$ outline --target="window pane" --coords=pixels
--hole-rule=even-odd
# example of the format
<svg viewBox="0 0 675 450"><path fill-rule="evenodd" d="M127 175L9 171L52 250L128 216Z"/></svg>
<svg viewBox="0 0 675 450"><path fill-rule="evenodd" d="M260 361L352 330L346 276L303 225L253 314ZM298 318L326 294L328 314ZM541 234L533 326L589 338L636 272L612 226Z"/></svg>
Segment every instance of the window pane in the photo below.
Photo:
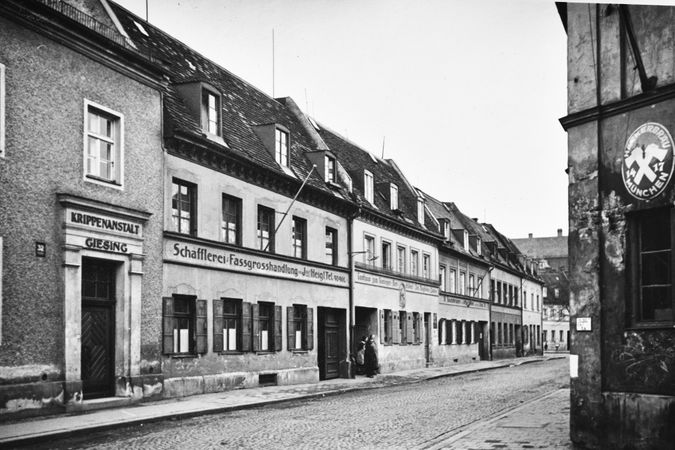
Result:
<svg viewBox="0 0 675 450"><path fill-rule="evenodd" d="M669 209L664 209L659 211L653 212L643 219L640 224L641 232L641 250L645 251L669 249L671 245L670 240L670 230Z"/></svg>
<svg viewBox="0 0 675 450"><path fill-rule="evenodd" d="M671 296L671 286L658 286L656 287L642 287L642 302L641 319L649 321L673 321L673 314Z"/></svg>
<svg viewBox="0 0 675 450"><path fill-rule="evenodd" d="M642 285L666 284L670 284L670 267L671 251L662 251L660 252L642 254Z"/></svg>

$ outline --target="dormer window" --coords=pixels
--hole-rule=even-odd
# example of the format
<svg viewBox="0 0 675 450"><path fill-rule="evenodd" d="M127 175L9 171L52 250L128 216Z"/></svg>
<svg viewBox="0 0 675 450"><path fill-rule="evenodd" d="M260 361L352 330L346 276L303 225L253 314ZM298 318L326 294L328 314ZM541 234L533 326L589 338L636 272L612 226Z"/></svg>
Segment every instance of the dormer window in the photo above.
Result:
<svg viewBox="0 0 675 450"><path fill-rule="evenodd" d="M443 224L443 234L446 239L449 239L450 237L450 224L448 221L444 221Z"/></svg>
<svg viewBox="0 0 675 450"><path fill-rule="evenodd" d="M478 255L482 255L482 243L480 238L478 236L476 239L476 251Z"/></svg>
<svg viewBox="0 0 675 450"><path fill-rule="evenodd" d="M374 181L373 174L365 169L364 174L364 195L367 201L374 205Z"/></svg>
<svg viewBox="0 0 675 450"><path fill-rule="evenodd" d="M397 210L399 209L398 198L398 188L394 183L390 184L390 209L393 210Z"/></svg>
<svg viewBox="0 0 675 450"><path fill-rule="evenodd" d="M417 219L419 223L423 225L424 223L424 216L425 218L424 209L424 201L420 198L418 198L417 203Z"/></svg>
<svg viewBox="0 0 675 450"><path fill-rule="evenodd" d="M325 158L325 181L329 183L335 183L336 165L336 160L330 156L326 155Z"/></svg>
<svg viewBox="0 0 675 450"><path fill-rule="evenodd" d="M469 250L469 234L467 230L463 230L463 244L464 250L468 252Z"/></svg>
<svg viewBox="0 0 675 450"><path fill-rule="evenodd" d="M212 134L220 136L220 96L208 90L204 89L203 92L203 108L205 116L204 125L207 131Z"/></svg>
<svg viewBox="0 0 675 450"><path fill-rule="evenodd" d="M285 167L289 167L289 133L277 127L275 130L275 159L277 163Z"/></svg>

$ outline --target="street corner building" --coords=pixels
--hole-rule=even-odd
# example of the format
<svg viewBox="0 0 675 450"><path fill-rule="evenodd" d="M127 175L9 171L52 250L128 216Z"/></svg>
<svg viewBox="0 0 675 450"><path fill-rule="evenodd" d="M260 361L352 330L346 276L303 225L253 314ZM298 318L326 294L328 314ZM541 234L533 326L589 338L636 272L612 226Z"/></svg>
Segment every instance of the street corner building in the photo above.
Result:
<svg viewBox="0 0 675 450"><path fill-rule="evenodd" d="M541 353L541 281L531 261L492 226L467 217L452 203L439 201L411 184L393 160L376 157L303 112L292 99L271 97L174 38L109 0L35 1L4 1L0 6L0 254L0 419L66 411L76 412L137 402L261 386L309 383L361 374L355 358L362 338L373 335L378 348L380 373Z"/></svg>
<svg viewBox="0 0 675 450"><path fill-rule="evenodd" d="M143 397L152 381L144 379L143 360L157 357L144 351L141 323L151 320L154 312L147 307L147 299L161 296L162 211L161 72L158 65L135 48L102 3L89 2L91 23L83 23L83 15L66 3L44 2L3 2L0 6L0 204L0 320L0 413L29 414L38 410L60 409L64 404L76 410L85 399L101 396Z"/></svg>
<svg viewBox="0 0 675 450"><path fill-rule="evenodd" d="M648 6L571 4L558 5L568 37L568 115L560 120L568 134L570 232L569 237L571 341L571 433L573 441L590 447L671 448L675 439L675 326L673 280L673 206L675 199L673 184L673 132L675 128L675 73L672 55L675 45L672 29L675 12L674 7Z"/></svg>

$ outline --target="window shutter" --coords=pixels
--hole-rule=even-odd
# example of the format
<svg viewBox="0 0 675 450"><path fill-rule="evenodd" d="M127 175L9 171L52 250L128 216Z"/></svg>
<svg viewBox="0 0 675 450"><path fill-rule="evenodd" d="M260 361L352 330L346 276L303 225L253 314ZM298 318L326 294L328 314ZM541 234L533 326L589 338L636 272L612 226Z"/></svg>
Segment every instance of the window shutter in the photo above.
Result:
<svg viewBox="0 0 675 450"><path fill-rule="evenodd" d="M392 319L392 323L391 327L392 331L392 344L398 344L402 342L401 335L402 331L399 327L399 311L393 311L391 315Z"/></svg>
<svg viewBox="0 0 675 450"><path fill-rule="evenodd" d="M259 306L256 302L256 304L251 304L251 316L250 320L252 325L252 350L255 352L260 351L260 346L259 315Z"/></svg>
<svg viewBox="0 0 675 450"><path fill-rule="evenodd" d="M174 345L173 330L173 297L163 297L162 302L163 300L163 354L172 354Z"/></svg>
<svg viewBox="0 0 675 450"><path fill-rule="evenodd" d="M423 328L422 330L423 325L422 318L422 314L418 314L416 318L417 326L417 334L415 338L415 343L417 344L421 344L422 342L422 336Z"/></svg>
<svg viewBox="0 0 675 450"><path fill-rule="evenodd" d="M238 347L242 352L246 352L251 351L251 334L252 324L251 313L252 305L246 302L242 302L241 317L240 343L240 347Z"/></svg>
<svg viewBox="0 0 675 450"><path fill-rule="evenodd" d="M293 322L294 314L294 307L290 305L287 309L287 349L291 352L295 347L295 339L294 320Z"/></svg>
<svg viewBox="0 0 675 450"><path fill-rule="evenodd" d="M274 318L275 324L274 347L274 351L282 351L282 306L275 306Z"/></svg>
<svg viewBox="0 0 675 450"><path fill-rule="evenodd" d="M224 321L223 317L224 301L223 299L215 299L212 301L213 313L213 352L220 352L224 350L223 339L223 331Z"/></svg>
<svg viewBox="0 0 675 450"><path fill-rule="evenodd" d="M379 325L380 343L383 344L385 343L385 333L384 314L384 310L380 310Z"/></svg>
<svg viewBox="0 0 675 450"><path fill-rule="evenodd" d="M442 343L442 330L444 319L440 319L438 323L438 330L439 328L438 337L438 344L441 345Z"/></svg>
<svg viewBox="0 0 675 450"><path fill-rule="evenodd" d="M413 322L413 314L410 312L407 313L406 322L406 328L407 326L406 332L407 342L411 344L415 343L414 335Z"/></svg>
<svg viewBox="0 0 675 450"><path fill-rule="evenodd" d="M306 341L306 350L313 350L313 308L307 307L307 321L306 328L307 332Z"/></svg>
<svg viewBox="0 0 675 450"><path fill-rule="evenodd" d="M196 314L196 352L200 354L207 353L207 300L198 299L196 302L197 309Z"/></svg>

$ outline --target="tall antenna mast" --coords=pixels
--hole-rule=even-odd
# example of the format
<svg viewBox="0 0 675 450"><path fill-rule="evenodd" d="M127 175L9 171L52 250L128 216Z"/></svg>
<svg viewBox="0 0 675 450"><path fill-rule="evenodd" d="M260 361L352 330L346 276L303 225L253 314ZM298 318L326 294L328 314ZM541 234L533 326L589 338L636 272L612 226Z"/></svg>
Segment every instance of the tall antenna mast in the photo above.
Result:
<svg viewBox="0 0 675 450"><path fill-rule="evenodd" d="M146 6L146 21L147 23L149 18L149 14L148 1L150 0L146 0L145 2Z"/></svg>
<svg viewBox="0 0 675 450"><path fill-rule="evenodd" d="M275 95L275 38L274 27L272 30L272 96L274 99Z"/></svg>
<svg viewBox="0 0 675 450"><path fill-rule="evenodd" d="M383 136L382 150L382 154L381 159L384 159L385 146L385 142L386 136Z"/></svg>

